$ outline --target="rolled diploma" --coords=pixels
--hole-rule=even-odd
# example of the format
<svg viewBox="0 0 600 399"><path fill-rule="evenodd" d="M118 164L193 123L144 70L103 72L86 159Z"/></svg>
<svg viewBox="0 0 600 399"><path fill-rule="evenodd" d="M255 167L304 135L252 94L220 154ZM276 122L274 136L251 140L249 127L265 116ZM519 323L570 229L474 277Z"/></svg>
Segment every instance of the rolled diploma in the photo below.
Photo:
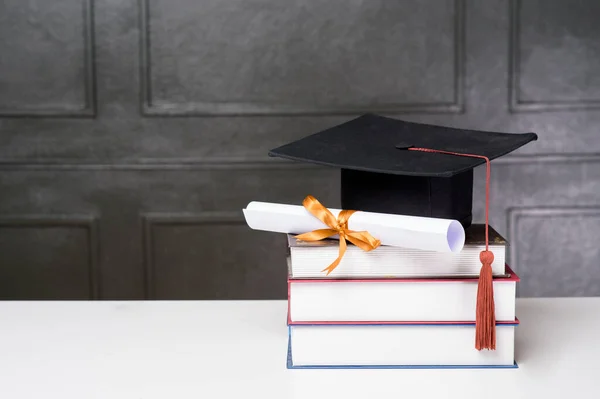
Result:
<svg viewBox="0 0 600 399"><path fill-rule="evenodd" d="M384 245L442 252L450 252L457 253L462 250L465 240L465 232L463 226L456 220L357 211L349 218L348 229L356 231L367 231ZM300 234L329 227L312 215L302 206L253 201L243 211L247 223L250 229L291 234ZM336 218L341 210L337 209L329 209Z"/></svg>

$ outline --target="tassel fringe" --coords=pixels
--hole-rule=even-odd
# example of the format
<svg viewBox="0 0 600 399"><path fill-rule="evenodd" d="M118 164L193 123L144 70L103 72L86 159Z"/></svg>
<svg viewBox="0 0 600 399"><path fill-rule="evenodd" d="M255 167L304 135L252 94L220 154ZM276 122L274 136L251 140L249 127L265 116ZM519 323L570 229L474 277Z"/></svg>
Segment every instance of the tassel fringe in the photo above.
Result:
<svg viewBox="0 0 600 399"><path fill-rule="evenodd" d="M496 349L495 312L493 286L492 269L491 265L494 259L493 253L489 251L482 251L480 255L480 259L482 263L482 267L480 272L477 295L476 318L476 342L475 346L477 350L487 349L492 350Z"/></svg>

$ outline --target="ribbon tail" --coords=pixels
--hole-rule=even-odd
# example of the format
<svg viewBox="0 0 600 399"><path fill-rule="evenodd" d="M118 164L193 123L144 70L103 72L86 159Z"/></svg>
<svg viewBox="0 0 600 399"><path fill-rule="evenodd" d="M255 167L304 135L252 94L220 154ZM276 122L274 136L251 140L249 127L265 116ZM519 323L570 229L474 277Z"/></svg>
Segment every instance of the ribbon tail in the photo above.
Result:
<svg viewBox="0 0 600 399"><path fill-rule="evenodd" d="M371 251L375 249L381 245L381 241L375 238L365 231L357 232L353 231L347 233L347 239L353 244L357 246L363 250L367 252Z"/></svg>
<svg viewBox="0 0 600 399"><path fill-rule="evenodd" d="M346 242L344 237L340 236L339 247L339 255L337 259L333 262L326 268L322 270L322 272L326 272L326 275L328 275L338 266L342 259L346 250Z"/></svg>
<svg viewBox="0 0 600 399"><path fill-rule="evenodd" d="M296 238L305 241L318 241L338 234L338 231L333 229L320 229L298 235L294 236Z"/></svg>

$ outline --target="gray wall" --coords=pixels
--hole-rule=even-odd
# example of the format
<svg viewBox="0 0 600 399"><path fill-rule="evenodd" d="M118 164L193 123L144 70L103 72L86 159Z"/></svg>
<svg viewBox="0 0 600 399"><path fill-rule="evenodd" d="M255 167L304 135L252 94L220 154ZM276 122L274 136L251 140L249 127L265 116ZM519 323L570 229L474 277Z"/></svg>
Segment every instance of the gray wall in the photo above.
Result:
<svg viewBox="0 0 600 399"><path fill-rule="evenodd" d="M369 111L409 120L480 129L539 133L540 140L492 164L492 225L511 241L510 264L521 274L520 296L567 296L600 295L600 135L600 1L523 1L245 0L86 0L5 0L0 3L0 298L285 298L285 239L280 235L250 231L243 222L240 209L251 200L298 203L310 192L329 206L339 206L339 171L268 160L266 150ZM483 220L483 167L476 170L475 217Z"/></svg>

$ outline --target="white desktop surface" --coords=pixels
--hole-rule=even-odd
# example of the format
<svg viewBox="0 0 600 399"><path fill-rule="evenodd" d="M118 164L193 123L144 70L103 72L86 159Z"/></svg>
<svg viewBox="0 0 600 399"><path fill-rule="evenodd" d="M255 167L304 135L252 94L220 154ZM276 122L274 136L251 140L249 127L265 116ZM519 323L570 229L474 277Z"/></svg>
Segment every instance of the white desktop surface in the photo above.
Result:
<svg viewBox="0 0 600 399"><path fill-rule="evenodd" d="M478 369L314 370L286 368L287 334L285 301L250 301L40 302L0 302L0 399L80 399L93 398L116 399L243 398L329 398L464 398L491 399L543 398L600 398L600 298L518 299L517 314L521 322L516 334L516 358L520 369Z"/></svg>

